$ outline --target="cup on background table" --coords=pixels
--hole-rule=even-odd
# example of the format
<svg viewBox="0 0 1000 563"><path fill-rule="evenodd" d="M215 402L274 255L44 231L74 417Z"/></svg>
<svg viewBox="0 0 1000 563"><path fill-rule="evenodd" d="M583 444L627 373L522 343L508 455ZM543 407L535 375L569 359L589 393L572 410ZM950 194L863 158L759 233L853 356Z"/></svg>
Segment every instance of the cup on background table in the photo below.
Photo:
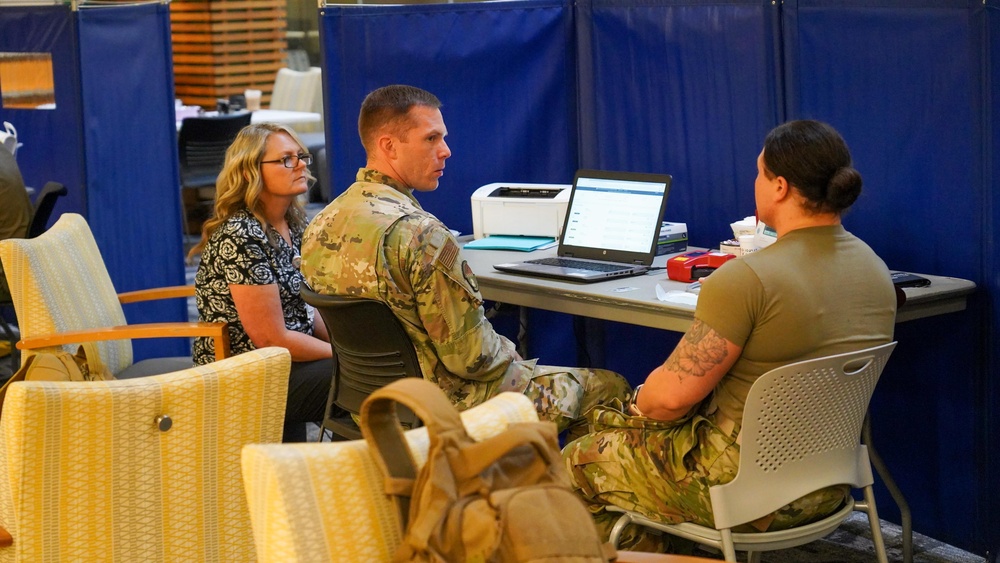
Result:
<svg viewBox="0 0 1000 563"><path fill-rule="evenodd" d="M256 111L261 109L261 101L262 91L257 89L247 89L244 93L246 104L246 109L250 111Z"/></svg>
<svg viewBox="0 0 1000 563"><path fill-rule="evenodd" d="M744 256L760 249L755 245L755 235L751 234L746 235L739 235L740 255Z"/></svg>

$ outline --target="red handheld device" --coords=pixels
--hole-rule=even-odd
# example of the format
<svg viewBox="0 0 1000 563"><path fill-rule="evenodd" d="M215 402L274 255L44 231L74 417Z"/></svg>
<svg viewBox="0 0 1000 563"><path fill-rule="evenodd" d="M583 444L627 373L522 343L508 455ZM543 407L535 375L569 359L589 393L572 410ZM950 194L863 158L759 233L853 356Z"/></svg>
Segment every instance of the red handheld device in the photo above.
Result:
<svg viewBox="0 0 1000 563"><path fill-rule="evenodd" d="M727 261L737 257L732 254L719 252L699 251L691 251L667 260L667 274L669 279L682 282L692 282L708 275Z"/></svg>

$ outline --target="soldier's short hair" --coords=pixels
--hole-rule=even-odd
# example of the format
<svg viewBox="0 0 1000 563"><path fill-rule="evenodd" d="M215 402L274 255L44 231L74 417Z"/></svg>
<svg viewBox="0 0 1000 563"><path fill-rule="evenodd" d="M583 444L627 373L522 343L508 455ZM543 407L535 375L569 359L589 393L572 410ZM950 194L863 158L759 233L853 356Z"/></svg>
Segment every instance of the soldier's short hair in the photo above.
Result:
<svg viewBox="0 0 1000 563"><path fill-rule="evenodd" d="M382 128L389 127L396 136L404 138L409 124L408 113L413 106L426 106L437 109L441 107L441 102L434 94L417 87L397 84L379 88L368 94L362 103L358 121L358 130L363 146L370 155L374 148L372 144L376 136Z"/></svg>

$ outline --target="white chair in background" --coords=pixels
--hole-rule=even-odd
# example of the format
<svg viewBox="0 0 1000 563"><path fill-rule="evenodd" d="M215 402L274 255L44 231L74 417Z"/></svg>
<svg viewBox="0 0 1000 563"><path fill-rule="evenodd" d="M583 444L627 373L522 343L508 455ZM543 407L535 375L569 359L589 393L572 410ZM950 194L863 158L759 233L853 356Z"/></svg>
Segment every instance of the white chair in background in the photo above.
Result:
<svg viewBox="0 0 1000 563"><path fill-rule="evenodd" d="M7 149L10 153L16 157L17 148L22 145L18 142L18 138L16 128L10 122L4 121L3 123L4 129L0 131L0 145Z"/></svg>
<svg viewBox="0 0 1000 563"><path fill-rule="evenodd" d="M319 113L323 117L322 70L318 67L310 67L305 72L286 68L279 69L276 76L269 109ZM314 162L309 168L318 181L312 188L311 195L316 195L321 201L330 201L330 188L326 165L324 122L322 118L319 122L296 124L292 126L309 152L314 155Z"/></svg>
<svg viewBox="0 0 1000 563"><path fill-rule="evenodd" d="M269 108L275 110L286 110L318 113L323 116L322 76L320 67L311 67L306 71L298 71L287 68L279 69L275 79ZM298 124L293 127L297 133L323 132L323 121L319 123Z"/></svg>
<svg viewBox="0 0 1000 563"><path fill-rule="evenodd" d="M735 550L748 551L747 562L759 561L760 552L793 547L814 541L831 533L855 510L867 512L877 558L880 563L888 562L872 489L873 475L867 447L860 442L861 429L875 386L896 342L865 350L813 359L777 368L759 377L749 392L742 420L740 462L737 476L729 483L709 488L715 523L715 529L691 523L668 524L613 506L608 511L624 513L611 530L611 543L616 546L622 532L628 524L641 525L723 550L726 561L736 561ZM863 489L864 501L856 501L850 496L841 509L818 521L786 530L754 533L733 533L731 528L756 520L809 493L836 484L847 484Z"/></svg>

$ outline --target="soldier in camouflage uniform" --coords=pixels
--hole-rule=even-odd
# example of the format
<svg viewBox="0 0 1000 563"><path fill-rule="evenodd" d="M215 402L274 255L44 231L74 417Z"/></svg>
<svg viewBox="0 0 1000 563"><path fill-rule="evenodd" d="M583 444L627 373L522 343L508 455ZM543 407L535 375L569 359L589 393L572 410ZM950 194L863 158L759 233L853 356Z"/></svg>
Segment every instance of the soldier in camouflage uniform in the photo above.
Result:
<svg viewBox="0 0 1000 563"><path fill-rule="evenodd" d="M359 130L369 161L357 174L357 181L313 219L303 238L301 270L312 289L322 294L355 296L383 301L393 310L414 344L424 377L438 384L461 410L476 405L502 391L523 392L533 400L542 418L556 422L560 429L584 429L582 416L593 407L614 398L626 399L631 388L620 375L606 370L537 366L535 360L522 361L510 340L495 332L485 315L475 275L463 257L454 235L436 217L422 209L412 192L435 190L450 152L443 136L447 135L436 96L409 86L389 86L370 93L362 106Z"/></svg>
<svg viewBox="0 0 1000 563"><path fill-rule="evenodd" d="M713 527L709 488L733 480L739 464L740 425L747 396L754 381L769 370L798 361L859 350L892 341L897 303L887 267L867 245L844 229L839 218L860 194L861 178L840 135L827 125L813 121L796 121L778 127L767 136L758 163L755 197L759 218L777 231L777 241L767 248L730 261L703 279L693 323L666 361L638 386L627 404L596 407L591 415L595 432L567 445L563 453L575 487L589 503L599 527L606 535L618 515L605 511L608 504L639 512L652 519L673 523L688 521ZM771 514L743 526L743 530L779 530L816 520L838 509L849 489L838 485L810 493ZM630 526L620 546L650 549L642 533Z"/></svg>

